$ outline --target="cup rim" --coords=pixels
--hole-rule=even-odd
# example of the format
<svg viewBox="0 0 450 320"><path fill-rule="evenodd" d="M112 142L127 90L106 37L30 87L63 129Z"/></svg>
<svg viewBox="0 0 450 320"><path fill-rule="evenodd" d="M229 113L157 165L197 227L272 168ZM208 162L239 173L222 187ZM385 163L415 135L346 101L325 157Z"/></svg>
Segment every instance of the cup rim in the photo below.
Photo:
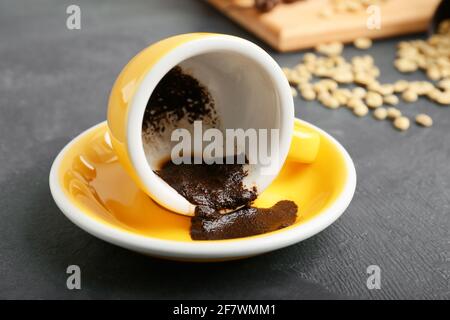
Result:
<svg viewBox="0 0 450 320"><path fill-rule="evenodd" d="M52 164L49 176L49 184L51 193L58 207L68 219L85 231L103 240L127 249L150 255L176 259L200 259L229 259L247 257L282 248L304 240L324 230L341 216L352 200L356 186L356 172L354 164L349 154L339 142L323 130L307 122L299 120L304 124L312 128L327 138L337 147L338 151L343 157L347 173L345 183L340 194L332 204L313 219L294 227L275 233L269 233L260 237L251 237L227 240L183 242L172 240L163 240L136 234L126 230L111 226L90 216L69 200L62 187L59 175L59 170L64 157L69 149L84 135L106 124L106 120L82 132L65 146L59 153Z"/></svg>
<svg viewBox="0 0 450 320"><path fill-rule="evenodd" d="M146 106L152 92L164 75L175 66L188 59L198 55L220 51L228 51L242 55L256 62L259 66L270 78L278 95L280 120L279 126L280 132L280 142L278 165L275 171L279 173L286 159L290 146L294 124L294 106L289 84L280 67L270 55L257 45L247 40L232 36L216 34L185 42L174 48L165 55L149 70L140 83L131 102L126 125L126 145L131 163L146 190L159 204L176 213L192 216L195 210L195 206L177 192L153 172L146 158L142 141L142 122ZM264 191L277 176L273 175L267 175L267 179L257 185L259 193Z"/></svg>

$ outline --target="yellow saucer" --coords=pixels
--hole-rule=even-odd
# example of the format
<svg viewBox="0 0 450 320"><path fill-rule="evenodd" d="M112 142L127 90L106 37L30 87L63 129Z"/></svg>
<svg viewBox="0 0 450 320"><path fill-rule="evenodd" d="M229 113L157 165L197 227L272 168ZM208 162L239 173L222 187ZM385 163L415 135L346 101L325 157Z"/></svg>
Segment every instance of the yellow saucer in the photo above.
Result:
<svg viewBox="0 0 450 320"><path fill-rule="evenodd" d="M272 185L260 195L255 204L260 207L268 207L281 200L293 200L299 207L298 218L293 226L263 235L237 239L214 241L192 241L189 234L190 218L170 212L158 205L139 189L121 167L111 147L105 121L80 134L61 151L53 164L50 175L50 187L55 201L64 214L73 222L88 232L104 240L120 246L146 254L170 259L200 261L212 261L242 258L281 248L303 240L323 230L337 219L344 211L352 199L356 184L356 175L353 163L345 149L328 134L308 123L301 121L301 125L320 134L321 138L320 150L316 161L308 166L288 161Z"/></svg>

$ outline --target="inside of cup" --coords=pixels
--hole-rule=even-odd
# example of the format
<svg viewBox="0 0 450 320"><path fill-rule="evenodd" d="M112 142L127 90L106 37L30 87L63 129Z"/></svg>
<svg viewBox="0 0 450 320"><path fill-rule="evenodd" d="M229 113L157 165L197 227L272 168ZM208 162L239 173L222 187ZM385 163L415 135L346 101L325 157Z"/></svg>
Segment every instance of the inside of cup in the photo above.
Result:
<svg viewBox="0 0 450 320"><path fill-rule="evenodd" d="M220 50L193 56L181 62L175 67L183 73L197 80L200 85L205 89L205 94L208 95L209 107L213 109L209 114L174 117L169 114L174 112L170 110L165 118L158 119L158 125L150 126L145 124L146 118L144 117L142 140L147 161L153 170L158 170L167 161L171 160L171 153L177 141L171 141L171 137L174 130L182 128L188 130L192 137L194 137L194 120L201 120L203 132L210 128L218 128L226 137L226 129L261 130L279 129L280 123L280 98L272 79L268 73L255 60L236 52ZM257 187L261 182L261 165L257 164L247 165L248 176L244 179L244 184L249 187ZM246 145L237 147L245 149L246 157L250 151L247 139ZM191 96L186 92L186 104L193 103ZM149 102L146 112L151 111L152 106ZM157 86L153 92L149 101L151 102ZM179 108L186 108L181 101ZM224 156L232 156L224 150ZM191 154L195 157L202 156L197 154ZM209 143L203 142L203 147ZM171 67L168 72L174 71ZM269 153L271 153L269 142Z"/></svg>

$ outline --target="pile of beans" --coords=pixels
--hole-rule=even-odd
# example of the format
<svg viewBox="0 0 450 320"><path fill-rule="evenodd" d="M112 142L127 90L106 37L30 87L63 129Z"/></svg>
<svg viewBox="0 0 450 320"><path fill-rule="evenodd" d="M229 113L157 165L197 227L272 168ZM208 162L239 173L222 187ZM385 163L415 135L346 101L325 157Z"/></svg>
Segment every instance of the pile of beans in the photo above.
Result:
<svg viewBox="0 0 450 320"><path fill-rule="evenodd" d="M431 81L413 81L399 80L393 83L383 83L379 81L380 71L371 55L354 56L351 60L345 59L342 55L344 44L337 42L320 45L315 48L316 53L306 53L300 63L293 68L282 68L292 87L293 96L297 96L299 92L303 99L308 101L317 100L328 109L349 108L356 117L364 117L372 110L373 117L378 120L390 120L396 129L404 131L410 127L410 121L397 107L400 97L406 102L412 103L417 101L419 97L423 96L441 105L446 106L450 105L450 20L446 20L440 25L438 33L425 40L403 41L398 44L397 58L394 62L394 66L401 72L408 73L422 69ZM425 114L418 114L415 118L416 123L423 127L430 127L433 123L432 118ZM354 41L354 47L365 51L371 47L372 41L367 38L359 38ZM315 77L318 81L312 82Z"/></svg>

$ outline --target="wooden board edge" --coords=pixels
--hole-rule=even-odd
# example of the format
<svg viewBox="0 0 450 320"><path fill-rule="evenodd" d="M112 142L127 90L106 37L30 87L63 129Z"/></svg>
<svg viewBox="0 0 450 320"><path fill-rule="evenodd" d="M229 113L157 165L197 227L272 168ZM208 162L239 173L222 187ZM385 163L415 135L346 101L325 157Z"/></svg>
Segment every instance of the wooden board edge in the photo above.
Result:
<svg viewBox="0 0 450 320"><path fill-rule="evenodd" d="M280 30L275 26L269 24L265 25L260 23L261 24L250 25L246 22L247 18L241 15L238 10L243 10L238 8L234 10L227 9L222 0L206 0L210 4L222 14L242 27L243 29L248 31L255 35L266 43L274 49L278 51L280 34Z"/></svg>

